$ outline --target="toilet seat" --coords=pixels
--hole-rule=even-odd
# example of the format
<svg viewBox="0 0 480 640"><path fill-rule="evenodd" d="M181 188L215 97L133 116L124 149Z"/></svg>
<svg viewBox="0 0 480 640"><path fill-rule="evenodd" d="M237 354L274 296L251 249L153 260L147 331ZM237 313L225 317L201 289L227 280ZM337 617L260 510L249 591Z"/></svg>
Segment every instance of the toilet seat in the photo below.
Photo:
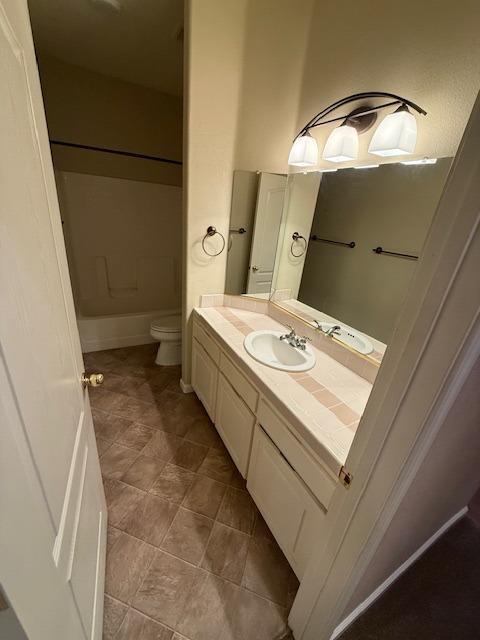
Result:
<svg viewBox="0 0 480 640"><path fill-rule="evenodd" d="M181 331L181 315L172 315L170 316L164 316L158 317L153 319L151 323L151 329L157 331L167 333L173 333Z"/></svg>

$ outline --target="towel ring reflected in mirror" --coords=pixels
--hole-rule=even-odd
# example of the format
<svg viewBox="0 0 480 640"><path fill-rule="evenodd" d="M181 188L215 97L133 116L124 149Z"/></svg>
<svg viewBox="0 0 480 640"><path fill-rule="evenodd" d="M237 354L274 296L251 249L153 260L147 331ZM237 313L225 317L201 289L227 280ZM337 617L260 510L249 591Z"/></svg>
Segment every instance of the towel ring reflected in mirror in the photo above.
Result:
<svg viewBox="0 0 480 640"><path fill-rule="evenodd" d="M202 247L205 254L211 257L215 257L219 255L223 252L226 243L225 238L214 226L208 226L206 233L202 240ZM205 241L207 238L215 236L215 235L219 235L222 240L222 244L221 248L218 252L214 253L210 253L205 247Z"/></svg>
<svg viewBox="0 0 480 640"><path fill-rule="evenodd" d="M290 249L290 251L293 257L297 258L302 256L305 254L307 247L307 242L305 238L297 232L292 233L292 241ZM295 242L299 241L303 239L304 245L303 249L304 250L299 253L295 253L293 249L294 249Z"/></svg>

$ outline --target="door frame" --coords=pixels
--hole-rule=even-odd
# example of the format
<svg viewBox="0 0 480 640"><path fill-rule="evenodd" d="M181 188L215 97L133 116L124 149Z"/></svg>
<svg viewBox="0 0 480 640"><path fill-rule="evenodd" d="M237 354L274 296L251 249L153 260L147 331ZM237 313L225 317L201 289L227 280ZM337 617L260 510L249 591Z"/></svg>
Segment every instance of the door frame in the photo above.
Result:
<svg viewBox="0 0 480 640"><path fill-rule="evenodd" d="M478 284L478 266L480 262L480 155L477 142L480 137L480 97L477 97L424 246L421 259L404 304L390 345L385 356L345 465L354 478L348 491L340 483L333 496L327 516L327 537L311 560L288 620L297 640L328 640L341 620L343 612L374 554L426 455L441 425L480 353L480 288Z"/></svg>

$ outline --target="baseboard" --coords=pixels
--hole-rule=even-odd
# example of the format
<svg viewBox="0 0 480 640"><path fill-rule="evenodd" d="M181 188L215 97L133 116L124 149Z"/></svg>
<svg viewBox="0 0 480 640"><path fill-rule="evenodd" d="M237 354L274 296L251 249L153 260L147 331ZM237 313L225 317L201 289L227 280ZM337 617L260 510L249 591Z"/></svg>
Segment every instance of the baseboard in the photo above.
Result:
<svg viewBox="0 0 480 640"><path fill-rule="evenodd" d="M444 524L413 554L399 567L367 598L350 613L335 629L330 640L335 640L367 609L413 564L426 552L429 547L433 544L454 524L467 513L468 507L464 507Z"/></svg>
<svg viewBox="0 0 480 640"><path fill-rule="evenodd" d="M191 384L188 384L183 381L183 379L180 379L180 386L184 394L192 393L193 392L193 388Z"/></svg>

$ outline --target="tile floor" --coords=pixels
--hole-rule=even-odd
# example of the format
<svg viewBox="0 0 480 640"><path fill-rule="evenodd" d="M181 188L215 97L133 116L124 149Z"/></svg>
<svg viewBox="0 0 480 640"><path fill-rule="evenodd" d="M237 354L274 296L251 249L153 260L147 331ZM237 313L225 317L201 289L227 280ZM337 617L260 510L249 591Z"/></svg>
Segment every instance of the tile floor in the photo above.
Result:
<svg viewBox="0 0 480 640"><path fill-rule="evenodd" d="M296 578L245 488L245 482L238 472L195 394L184 395L179 388L179 367L159 367L154 364L156 345L141 346L85 354L86 368L105 373L104 386L91 390L91 401L109 516L104 627L104 640L275 640L288 637L287 616L298 586Z"/></svg>

